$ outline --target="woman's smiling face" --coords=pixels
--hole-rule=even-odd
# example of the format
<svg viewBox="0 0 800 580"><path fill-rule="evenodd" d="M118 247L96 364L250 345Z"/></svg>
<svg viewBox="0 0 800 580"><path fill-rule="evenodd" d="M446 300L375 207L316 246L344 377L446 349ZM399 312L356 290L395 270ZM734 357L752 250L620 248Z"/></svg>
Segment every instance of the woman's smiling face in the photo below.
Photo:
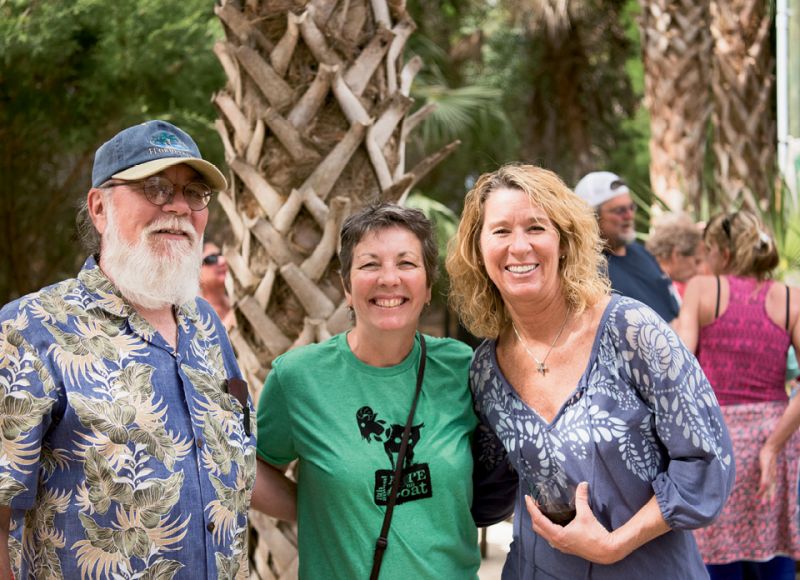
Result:
<svg viewBox="0 0 800 580"><path fill-rule="evenodd" d="M501 188L490 193L484 204L484 217L480 235L481 256L488 275L497 288L506 303L538 301L552 298L560 289L559 262L560 248L558 231L543 209L532 202L527 194L517 189Z"/></svg>
<svg viewBox="0 0 800 580"><path fill-rule="evenodd" d="M412 334L416 330L422 308L432 298L424 265L422 245L414 233L403 227L398 226L367 232L355 247L350 275L350 291L346 293L348 304L355 311L356 325L365 329L382 331L407 330Z"/></svg>

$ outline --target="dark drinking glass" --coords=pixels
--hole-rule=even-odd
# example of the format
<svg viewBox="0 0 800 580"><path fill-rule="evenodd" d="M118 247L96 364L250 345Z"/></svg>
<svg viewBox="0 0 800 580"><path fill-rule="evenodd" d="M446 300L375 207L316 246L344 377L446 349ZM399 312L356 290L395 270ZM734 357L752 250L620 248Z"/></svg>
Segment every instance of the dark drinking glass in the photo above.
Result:
<svg viewBox="0 0 800 580"><path fill-rule="evenodd" d="M552 522L558 525L566 526L576 517L575 498L576 485L568 482L562 473L557 475L534 483L528 482L531 497L537 502L540 511Z"/></svg>

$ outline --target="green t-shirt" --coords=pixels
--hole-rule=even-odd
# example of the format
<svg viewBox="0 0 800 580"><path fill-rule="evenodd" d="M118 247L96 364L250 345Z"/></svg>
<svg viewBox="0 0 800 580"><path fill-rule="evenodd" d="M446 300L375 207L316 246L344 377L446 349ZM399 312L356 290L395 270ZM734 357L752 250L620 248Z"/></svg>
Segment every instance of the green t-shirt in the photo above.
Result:
<svg viewBox="0 0 800 580"><path fill-rule="evenodd" d="M367 580L371 568L375 542L381 527L394 463L414 392L420 351L417 340L410 355L397 366L382 368L370 366L354 357L343 333L324 342L293 350L275 359L258 406L258 455L272 464L283 465L299 457L298 490L299 578L305 579ZM380 579L475 579L480 562L476 528L470 515L473 464L469 441L477 424L467 383L471 349L456 340L425 337L428 351L424 381L414 419L406 461L406 474L395 507Z"/></svg>

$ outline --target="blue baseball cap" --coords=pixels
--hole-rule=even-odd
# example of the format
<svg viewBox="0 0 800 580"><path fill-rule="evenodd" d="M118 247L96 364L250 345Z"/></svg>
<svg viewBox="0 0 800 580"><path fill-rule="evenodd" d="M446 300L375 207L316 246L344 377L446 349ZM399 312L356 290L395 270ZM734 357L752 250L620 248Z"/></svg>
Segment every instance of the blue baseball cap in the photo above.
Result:
<svg viewBox="0 0 800 580"><path fill-rule="evenodd" d="M226 179L216 166L203 159L195 142L188 134L170 123L160 120L153 120L125 129L106 142L96 151L92 173L92 187L99 187L104 183L113 178L125 180L138 180L154 175L169 167L180 164L186 164L201 174L212 188L217 191L225 190L227 186Z"/></svg>

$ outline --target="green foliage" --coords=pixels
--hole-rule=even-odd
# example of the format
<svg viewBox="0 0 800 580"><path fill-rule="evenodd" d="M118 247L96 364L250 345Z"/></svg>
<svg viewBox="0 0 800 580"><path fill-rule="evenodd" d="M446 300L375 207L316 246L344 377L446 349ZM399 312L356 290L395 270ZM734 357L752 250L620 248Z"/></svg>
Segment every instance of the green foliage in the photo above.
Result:
<svg viewBox="0 0 800 580"><path fill-rule="evenodd" d="M443 85L432 85L418 84L413 92L414 98L422 98L426 104L431 102L437 107L421 127L421 136L425 144L443 144L495 123L508 125L508 120L501 109L495 107L503 94L498 88L482 85L471 85L455 88L450 88Z"/></svg>
<svg viewBox="0 0 800 580"><path fill-rule="evenodd" d="M440 107L416 132L411 159L438 148L444 142L457 138L463 142L457 151L435 169L419 186L428 195L457 210L468 186L480 174L512 161L530 162L557 171L570 186L587 171L601 169L616 171L641 192L649 191L649 119L643 107L638 108L643 92L643 68L640 55L636 0L580 0L569 4L567 19L557 31L537 18L538 9L535 0L500 0L493 2L442 0L409 0L408 7L420 27L409 43L412 51L422 56L425 65L412 90L419 106L435 101Z"/></svg>
<svg viewBox="0 0 800 580"><path fill-rule="evenodd" d="M405 205L421 210L433 224L437 242L439 259L439 274L445 274L444 263L447 252L448 242L455 237L458 228L459 216L452 210L443 204L417 191L407 197ZM446 298L447 286L444 275L441 275L434 289L433 298Z"/></svg>
<svg viewBox="0 0 800 580"><path fill-rule="evenodd" d="M433 224L436 235L440 261L444 260L449 240L455 237L458 228L459 216L449 208L443 204L419 192L414 192L407 199L405 205L422 211Z"/></svg>
<svg viewBox="0 0 800 580"><path fill-rule="evenodd" d="M518 137L504 105L504 87L481 55L483 39L497 28L497 12L485 3L472 0L411 0L409 9L418 25L418 31L409 40L410 51L423 59L424 65L411 90L418 108L430 103L436 104L437 108L410 137L407 167L411 167L426 155L457 139L462 143L444 162L438 165L419 186L424 193L454 209L459 208L468 183L481 173L496 168L499 164L517 159Z"/></svg>
<svg viewBox="0 0 800 580"><path fill-rule="evenodd" d="M64 1L0 0L0 174L4 175L0 199L0 234L7 257L0 272L0 303L73 273L83 258L74 238L75 203L88 191L94 149L123 127L157 117L176 123L194 136L205 156L219 163L223 154L212 125L216 115L209 96L224 83L224 76L211 49L214 41L223 32L208 0L84 0Z"/></svg>

